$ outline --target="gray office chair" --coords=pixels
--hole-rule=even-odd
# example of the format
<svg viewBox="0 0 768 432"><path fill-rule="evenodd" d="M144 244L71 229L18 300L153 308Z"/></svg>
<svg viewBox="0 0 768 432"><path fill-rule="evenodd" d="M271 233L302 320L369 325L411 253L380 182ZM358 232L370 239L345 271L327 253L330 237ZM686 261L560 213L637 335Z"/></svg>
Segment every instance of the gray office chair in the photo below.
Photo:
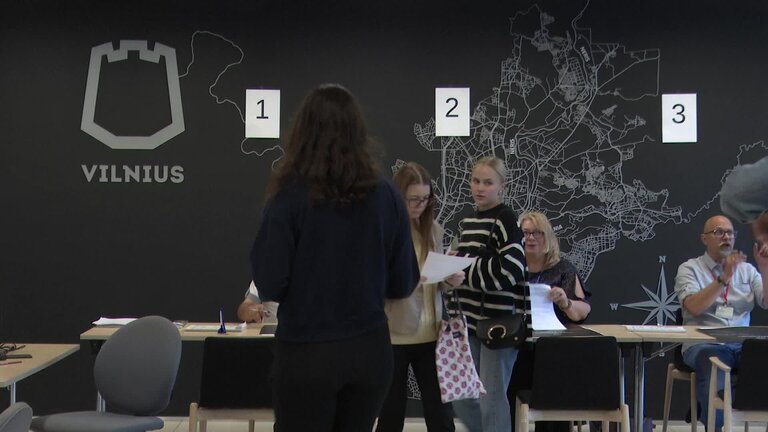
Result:
<svg viewBox="0 0 768 432"><path fill-rule="evenodd" d="M1 413L0 414L0 432L28 432L30 424L32 420L32 409L25 402L18 402L13 404Z"/></svg>
<svg viewBox="0 0 768 432"><path fill-rule="evenodd" d="M94 373L96 387L106 402L107 408L119 413L88 411L57 414L35 418L32 422L32 430L38 432L141 432L160 429L164 426L163 420L155 416L168 406L175 381L181 356L181 336L175 325L165 318L157 316L148 316L139 319L118 330L104 343L95 360Z"/></svg>

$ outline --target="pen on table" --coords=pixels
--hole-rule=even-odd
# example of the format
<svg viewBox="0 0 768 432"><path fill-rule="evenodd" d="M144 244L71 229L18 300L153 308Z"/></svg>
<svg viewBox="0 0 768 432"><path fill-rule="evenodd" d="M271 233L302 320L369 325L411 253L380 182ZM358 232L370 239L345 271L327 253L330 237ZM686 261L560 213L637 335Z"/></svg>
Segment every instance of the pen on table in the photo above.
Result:
<svg viewBox="0 0 768 432"><path fill-rule="evenodd" d="M23 362L19 360L15 361L9 361L0 363L0 366L10 365L15 364L19 364Z"/></svg>
<svg viewBox="0 0 768 432"><path fill-rule="evenodd" d="M226 328L223 316L223 309L220 309L219 317L220 319L220 327L217 333L222 334L226 334Z"/></svg>

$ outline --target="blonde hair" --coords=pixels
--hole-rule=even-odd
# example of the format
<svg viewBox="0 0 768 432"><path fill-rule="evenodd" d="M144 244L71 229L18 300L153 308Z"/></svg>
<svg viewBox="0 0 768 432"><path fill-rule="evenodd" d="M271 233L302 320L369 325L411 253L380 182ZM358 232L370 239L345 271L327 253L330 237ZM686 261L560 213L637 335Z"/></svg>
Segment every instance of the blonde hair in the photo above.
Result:
<svg viewBox="0 0 768 432"><path fill-rule="evenodd" d="M473 170L480 165L484 165L489 167L497 173L500 178L502 184L506 182L507 170L504 161L497 157L493 156L487 156L481 158L476 161L473 167Z"/></svg>
<svg viewBox="0 0 768 432"><path fill-rule="evenodd" d="M530 221L534 226L537 229L544 233L543 246L544 244L545 263L544 268L548 269L557 264L560 260L560 253L559 242L555 234L552 226L545 214L535 211L530 211L521 214L518 221L521 226L525 220Z"/></svg>

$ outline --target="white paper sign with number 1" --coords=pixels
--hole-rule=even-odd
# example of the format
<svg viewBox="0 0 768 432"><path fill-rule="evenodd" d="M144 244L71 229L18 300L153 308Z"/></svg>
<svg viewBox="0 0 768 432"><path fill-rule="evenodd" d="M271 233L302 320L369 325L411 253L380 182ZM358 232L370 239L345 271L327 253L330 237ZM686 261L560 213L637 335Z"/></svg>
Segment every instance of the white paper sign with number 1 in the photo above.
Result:
<svg viewBox="0 0 768 432"><path fill-rule="evenodd" d="M692 143L697 142L697 94L662 94L662 142L667 143Z"/></svg>
<svg viewBox="0 0 768 432"><path fill-rule="evenodd" d="M245 138L279 138L280 134L280 90L246 89Z"/></svg>
<svg viewBox="0 0 768 432"><path fill-rule="evenodd" d="M435 128L436 136L470 136L470 88L435 88Z"/></svg>

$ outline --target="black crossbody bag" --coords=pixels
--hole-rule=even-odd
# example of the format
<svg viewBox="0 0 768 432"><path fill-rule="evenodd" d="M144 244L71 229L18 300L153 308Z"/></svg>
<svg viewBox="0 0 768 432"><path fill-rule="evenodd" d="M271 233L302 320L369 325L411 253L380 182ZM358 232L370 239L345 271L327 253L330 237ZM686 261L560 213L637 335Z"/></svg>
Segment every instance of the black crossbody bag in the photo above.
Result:
<svg viewBox="0 0 768 432"><path fill-rule="evenodd" d="M500 317L483 319L477 321L476 328L476 334L481 343L490 349L500 349L520 346L525 342L528 332L527 324L528 322L528 316L525 309L525 291L524 289L523 308L522 314L518 313L505 315ZM498 215L494 221L485 245L486 253L491 253L490 242L498 219ZM480 314L484 315L485 293L483 290L481 300L481 307Z"/></svg>

